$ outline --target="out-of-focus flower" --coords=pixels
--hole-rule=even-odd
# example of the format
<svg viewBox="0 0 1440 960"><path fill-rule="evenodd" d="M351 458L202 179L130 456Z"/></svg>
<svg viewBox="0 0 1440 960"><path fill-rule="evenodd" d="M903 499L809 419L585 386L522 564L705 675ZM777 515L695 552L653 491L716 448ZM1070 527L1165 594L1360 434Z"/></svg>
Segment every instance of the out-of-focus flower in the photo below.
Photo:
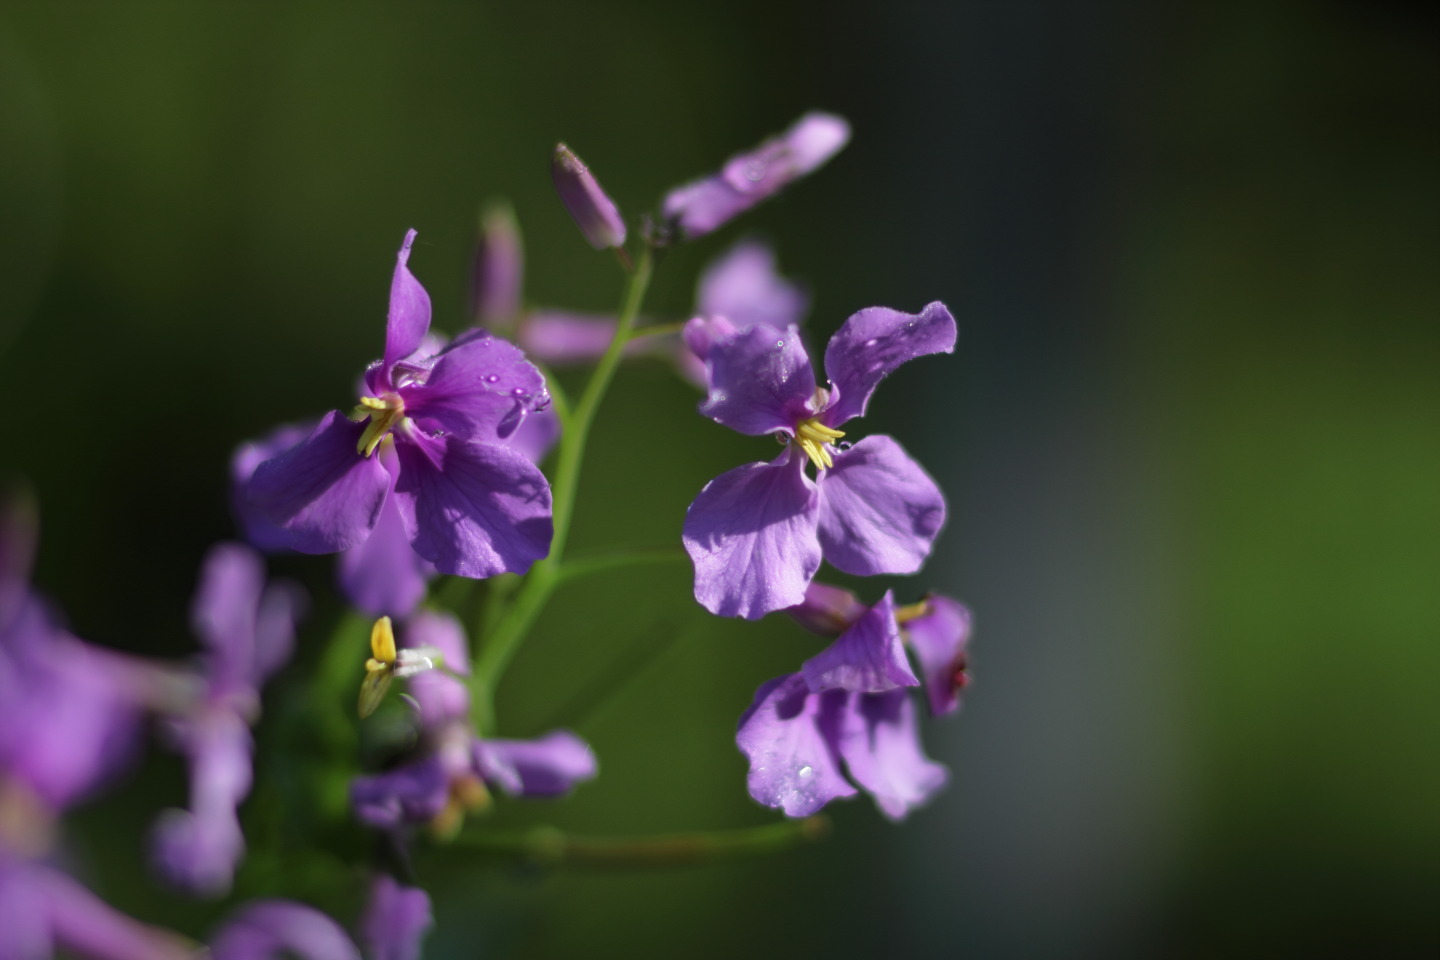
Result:
<svg viewBox="0 0 1440 960"><path fill-rule="evenodd" d="M278 960L295 957L305 960L361 960L361 955L345 931L332 919L314 908L294 901L269 899L250 902L232 914L210 939L210 954L213 960Z"/></svg>
<svg viewBox="0 0 1440 960"><path fill-rule="evenodd" d="M367 369L363 394L351 420L337 411L327 414L304 439L257 465L238 493L241 514L284 532L283 546L303 553L338 553L366 539L378 524L386 503L393 498L405 533L416 553L445 573L477 578L524 570L548 552L552 530L550 485L530 459L507 443L529 415L550 403L542 375L516 347L482 330L469 331L432 356L422 350L430 322L430 299L406 265L415 234L410 230L399 253L392 283L384 358ZM382 444L392 444L397 468L394 475L375 454Z"/></svg>
<svg viewBox="0 0 1440 960"><path fill-rule="evenodd" d="M373 827L392 830L405 824L428 823L441 835L457 829L466 811L482 808L489 803L489 787L496 787L513 796L548 797L564 795L579 782L593 778L599 770L593 753L585 743L569 731L556 731L532 741L477 738L469 719L469 689L453 674L469 675L464 631L452 616L422 611L406 626L406 647L438 650L446 669L421 671L409 679L409 689L416 704L419 741L417 752L396 768L376 775L359 777L351 785L351 803L359 820Z"/></svg>
<svg viewBox="0 0 1440 960"><path fill-rule="evenodd" d="M503 203L495 203L488 206L482 214L472 262L471 285L471 312L474 322L495 332L508 335L512 324L520 312L524 269L523 243L518 222L511 207Z"/></svg>
<svg viewBox="0 0 1440 960"><path fill-rule="evenodd" d="M677 188L668 193L662 204L662 216L665 222L689 240L712 231L821 166L845 146L850 136L850 126L844 119L832 114L812 112L804 115L785 132L760 144L757 148L731 157L717 173Z"/></svg>
<svg viewBox="0 0 1440 960"><path fill-rule="evenodd" d="M262 560L251 548L231 542L214 546L205 559L192 608L192 625L205 651L193 702L167 710L166 729L170 739L190 763L190 808L165 810L156 825L152 855L160 872L176 886L202 895L217 896L226 893L245 848L236 808L250 791L252 742L249 728L258 716L261 684L290 658L295 622L305 602L297 587L284 583L267 584Z"/></svg>
<svg viewBox="0 0 1440 960"><path fill-rule="evenodd" d="M851 316L829 342L824 358L829 388L818 387L815 372L795 325L780 333L769 327L752 327L711 342L706 353L710 390L699 411L719 423L748 435L774 434L786 447L773 462L748 464L723 474L705 486L687 511L683 540L695 566L695 597L712 614L753 618L800 603L823 558L842 571L856 575L912 573L920 567L945 519L945 499L934 482L892 438L874 434L853 445L835 443L846 434L837 427L862 414L878 382L906 361L928 354L953 351L957 327L946 307L936 301L914 315L882 307L867 308ZM814 482L804 473L807 460L817 468Z"/></svg>
<svg viewBox="0 0 1440 960"><path fill-rule="evenodd" d="M588 242L597 250L623 247L627 233L625 225L617 207L577 155L561 142L555 149L552 162L552 178L560 198Z"/></svg>
<svg viewBox="0 0 1440 960"><path fill-rule="evenodd" d="M389 875L380 874L372 882L370 899L359 924L367 960L420 960L423 939L433 922L430 899L424 890L402 885Z"/></svg>

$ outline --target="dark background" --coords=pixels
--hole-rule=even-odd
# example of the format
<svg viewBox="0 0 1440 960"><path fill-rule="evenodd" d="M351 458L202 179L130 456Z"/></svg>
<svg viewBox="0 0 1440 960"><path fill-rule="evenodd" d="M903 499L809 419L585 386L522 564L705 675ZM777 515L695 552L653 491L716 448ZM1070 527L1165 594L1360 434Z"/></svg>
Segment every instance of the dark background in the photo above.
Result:
<svg viewBox="0 0 1440 960"><path fill-rule="evenodd" d="M754 3L682 4L8 4L0 8L0 338L6 435L0 468L27 478L43 505L38 581L89 640L175 657L192 651L184 612L203 550L233 533L223 487L230 450L273 425L352 403L355 376L380 350L391 259L406 227L420 230L412 267L433 298L437 327L460 330L477 210L489 197L509 197L525 229L531 302L613 310L621 277L584 244L551 191L547 161L555 140L571 143L633 220L662 194L815 107L850 118L853 144L818 175L724 232L676 252L664 262L646 313L683 319L703 263L748 229L775 241L783 269L815 290L812 336L823 339L855 308L946 301L961 324L957 355L916 362L880 390L864 429L895 434L947 489L952 518L922 576L895 584L904 596L941 588L975 609L974 684L962 717L925 726L928 747L954 774L947 793L895 828L864 799L837 807L832 841L771 859L682 871L537 875L426 861L439 919L427 956L689 955L1038 957L1428 955L1440 942L1440 736L1434 688L1440 669L1440 130L1436 19L1395 4L899 4L863 10ZM713 622L693 607L686 570L654 567L567 588L516 661L498 702L503 730L524 737L563 719L594 743L604 774L563 805L497 813L498 824L542 821L596 833L725 828L775 820L748 800L732 725L760 681L795 668L815 644L787 623ZM657 362L625 369L600 415L577 512L575 549L674 543L686 505L709 476L771 452L693 415L694 392ZM127 911L201 936L228 904L178 908L142 870L144 829L157 807L183 801L179 762L155 750L142 774L73 817L76 870ZM339 615L327 559L283 558L275 566L312 584L317 605L294 676L305 676ZM310 892L296 879L320 853L286 847L277 891L253 868L240 892ZM265 766L247 817L285 792ZM266 705L274 718L305 686L281 681ZM286 747L273 719L260 731L262 752ZM614 695L594 701L593 679L614 676Z"/></svg>

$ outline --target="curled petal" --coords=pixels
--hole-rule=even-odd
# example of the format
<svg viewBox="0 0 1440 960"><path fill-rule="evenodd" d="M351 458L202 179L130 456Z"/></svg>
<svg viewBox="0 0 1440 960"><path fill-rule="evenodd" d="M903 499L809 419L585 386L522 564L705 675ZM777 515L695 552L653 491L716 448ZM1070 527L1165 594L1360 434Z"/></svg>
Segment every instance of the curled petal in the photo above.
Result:
<svg viewBox="0 0 1440 960"><path fill-rule="evenodd" d="M743 434L760 435L780 431L791 432L796 424L810 416L816 392L814 372L797 328L793 325L780 331L767 327L754 327L710 344L707 357L710 373L710 388L707 400L699 406L701 414Z"/></svg>
<svg viewBox="0 0 1440 960"><path fill-rule="evenodd" d="M830 689L875 693L919 684L908 663L895 615L892 591L887 591L881 601L867 610L830 646L804 663L802 673L809 689L816 693Z"/></svg>
<svg viewBox="0 0 1440 960"><path fill-rule="evenodd" d="M711 613L755 619L800 602L821 561L821 547L816 535L818 494L804 473L804 459L788 448L772 463L751 463L724 473L706 485L688 509L683 532L683 542L695 566L695 598Z"/></svg>
<svg viewBox="0 0 1440 960"><path fill-rule="evenodd" d="M509 447L464 440L454 436L426 437L417 432L396 447L403 468L394 493L415 551L445 573L481 579L507 572L522 573L548 553L552 533L551 492L545 477L527 458Z"/></svg>
<svg viewBox="0 0 1440 960"><path fill-rule="evenodd" d="M381 874L372 883L370 898L361 920L360 926L368 960L420 960L422 940L433 922L429 896L423 889L403 886L390 876Z"/></svg>
<svg viewBox="0 0 1440 960"><path fill-rule="evenodd" d="M360 960L359 952L340 926L328 916L306 905L291 901L272 899L251 902L232 915L210 940L212 960L276 960L292 956L305 960Z"/></svg>
<svg viewBox="0 0 1440 960"><path fill-rule="evenodd" d="M448 434L494 442L504 440L513 434L528 413L548 405L549 399L543 376L516 346L483 330L473 330L456 339L437 358L427 380L401 389L407 414L429 430L442 430Z"/></svg>
<svg viewBox="0 0 1440 960"><path fill-rule="evenodd" d="M864 413L870 396L879 382L905 362L928 354L953 352L957 335L956 322L943 304L934 301L915 316L884 307L866 308L852 315L830 340L825 353L825 374L839 392L835 404L823 413L822 420L828 426L834 427Z"/></svg>
<svg viewBox="0 0 1440 960"><path fill-rule="evenodd" d="M259 465L242 494L248 505L259 511L268 522L283 529L290 536L289 548L305 553L330 553L344 550L367 536L377 521L390 486L390 477L378 457L363 457L356 448L365 428L333 411L324 417L309 436L288 450Z"/></svg>
<svg viewBox="0 0 1440 960"><path fill-rule="evenodd" d="M736 738L737 746L749 761L748 790L753 799L766 806L781 808L791 818L812 815L832 799L852 796L858 791L843 778L832 734L836 728L832 718L836 710L845 703L845 692L810 693L801 674L792 674L769 681L758 689L753 703L740 720Z"/></svg>
<svg viewBox="0 0 1440 960"><path fill-rule="evenodd" d="M839 749L851 778L873 796L883 813L892 820L903 819L911 809L925 802L946 784L949 775L945 767L926 758L919 743L914 704L905 690L895 690L885 693L856 695L853 704L843 713Z"/></svg>
<svg viewBox="0 0 1440 960"><path fill-rule="evenodd" d="M810 297L803 287L780 276L776 268L774 251L766 244L755 240L742 240L721 257L712 262L701 276L697 289L696 310L700 316L722 316L739 328L762 325L782 329L802 321L810 306Z"/></svg>
<svg viewBox="0 0 1440 960"><path fill-rule="evenodd" d="M381 376L385 387L394 388L391 372L395 364L416 352L420 347L430 326L431 314L430 300L427 293L408 268L408 258L417 232L412 229L407 232L399 252L392 282L386 332L386 342Z"/></svg>
<svg viewBox="0 0 1440 960"><path fill-rule="evenodd" d="M834 466L822 472L819 481L818 535L827 561L838 569L854 575L907 574L919 570L945 520L945 500L936 484L891 437L873 434L846 450L833 453Z"/></svg>
<svg viewBox="0 0 1440 960"><path fill-rule="evenodd" d="M487 782L497 785L513 796L552 797L564 795L580 782L592 779L598 774L598 763L589 745L571 732L560 730L534 740L477 740L472 744L477 771Z"/></svg>
<svg viewBox="0 0 1440 960"><path fill-rule="evenodd" d="M356 777L351 783L350 799L356 818L367 825L379 829L392 829L407 823L422 823L431 821L444 809L449 793L449 775L437 757L428 757L377 775Z"/></svg>
<svg viewBox="0 0 1440 960"><path fill-rule="evenodd" d="M966 682L967 649L971 632L971 614L965 606L948 597L932 595L925 600L927 612L907 622L905 628L922 669L927 696L932 714L937 716L951 713L959 709L959 694Z"/></svg>

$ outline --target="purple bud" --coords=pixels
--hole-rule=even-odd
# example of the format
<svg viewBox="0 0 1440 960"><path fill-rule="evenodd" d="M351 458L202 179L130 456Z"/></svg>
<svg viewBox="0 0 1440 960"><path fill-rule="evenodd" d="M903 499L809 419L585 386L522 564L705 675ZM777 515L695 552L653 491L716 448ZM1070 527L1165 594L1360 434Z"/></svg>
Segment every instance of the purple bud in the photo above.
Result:
<svg viewBox="0 0 1440 960"><path fill-rule="evenodd" d="M560 198L590 244L597 250L622 247L626 238L626 228L616 205L606 194L578 156L561 142L556 146L552 164L552 176Z"/></svg>
<svg viewBox="0 0 1440 960"><path fill-rule="evenodd" d="M518 223L510 205L495 202L482 213L472 270L471 285L471 305L475 321L494 330L513 321L520 308L524 260L522 242Z"/></svg>
<svg viewBox="0 0 1440 960"><path fill-rule="evenodd" d="M837 637L848 630L867 610L853 592L816 581L812 581L806 589L804 601L800 604L783 610L804 628L821 636Z"/></svg>

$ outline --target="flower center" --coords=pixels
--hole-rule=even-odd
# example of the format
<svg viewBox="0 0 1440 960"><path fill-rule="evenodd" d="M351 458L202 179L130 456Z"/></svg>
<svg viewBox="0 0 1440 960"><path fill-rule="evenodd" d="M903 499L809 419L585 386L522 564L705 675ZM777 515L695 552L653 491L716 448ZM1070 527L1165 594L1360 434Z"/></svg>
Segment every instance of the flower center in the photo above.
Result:
<svg viewBox="0 0 1440 960"><path fill-rule="evenodd" d="M823 425L814 417L798 423L795 428L795 441L807 455L817 469L833 467L833 460L828 449L829 445L846 434Z"/></svg>
<svg viewBox="0 0 1440 960"><path fill-rule="evenodd" d="M370 420L357 445L357 452L366 457L370 457L383 438L404 416L404 403L400 396L395 394L388 394L383 397L361 397L360 402L351 414L350 419L356 422Z"/></svg>

